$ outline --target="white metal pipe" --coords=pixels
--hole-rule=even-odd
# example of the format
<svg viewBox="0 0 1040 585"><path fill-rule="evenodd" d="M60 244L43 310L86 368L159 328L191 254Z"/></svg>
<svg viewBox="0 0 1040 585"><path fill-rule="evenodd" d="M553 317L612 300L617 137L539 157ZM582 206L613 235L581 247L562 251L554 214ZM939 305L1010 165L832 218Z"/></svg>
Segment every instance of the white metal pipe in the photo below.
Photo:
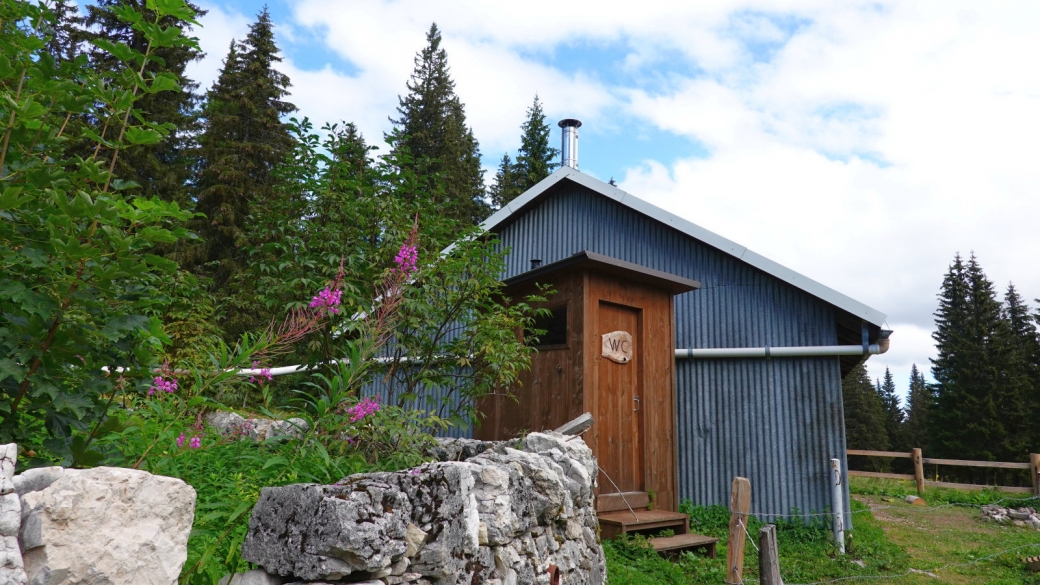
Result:
<svg viewBox="0 0 1040 585"><path fill-rule="evenodd" d="M839 459L832 458L830 461L830 480L832 496L832 507L833 521L832 526L835 545L840 555L845 553L844 532L843 475L842 474L841 463Z"/></svg>
<svg viewBox="0 0 1040 585"><path fill-rule="evenodd" d="M679 359L745 358L792 357L807 357L861 355L874 355L884 353L888 348L888 343L882 344L872 344L865 347L861 345L807 346L783 347L723 348L703 348L675 349L675 357Z"/></svg>

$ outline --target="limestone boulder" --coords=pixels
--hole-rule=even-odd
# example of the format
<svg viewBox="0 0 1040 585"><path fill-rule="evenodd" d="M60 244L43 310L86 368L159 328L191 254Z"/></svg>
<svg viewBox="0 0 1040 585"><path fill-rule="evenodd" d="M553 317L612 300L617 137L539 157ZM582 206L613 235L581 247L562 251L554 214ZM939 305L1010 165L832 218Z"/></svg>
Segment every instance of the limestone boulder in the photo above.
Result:
<svg viewBox="0 0 1040 585"><path fill-rule="evenodd" d="M297 438L302 437L309 429L309 425L303 418L292 418L285 420L278 420L256 417L247 418L232 412L210 412L205 417L207 424L216 429L224 435L235 435L255 441L261 441L280 436L287 436Z"/></svg>
<svg viewBox="0 0 1040 585"><path fill-rule="evenodd" d="M17 444L12 444L0 445L0 583L14 585L22 585L27 582L21 553L17 538L21 522L21 502L15 490L14 474L17 461Z"/></svg>
<svg viewBox="0 0 1040 585"><path fill-rule="evenodd" d="M22 498L22 522L19 536L29 585L56 585L70 583L117 585L171 585L176 583L187 556L187 542L193 521L196 493L192 487L178 479L154 475L140 470L101 467L87 470L66 470L43 490L27 492Z"/></svg>

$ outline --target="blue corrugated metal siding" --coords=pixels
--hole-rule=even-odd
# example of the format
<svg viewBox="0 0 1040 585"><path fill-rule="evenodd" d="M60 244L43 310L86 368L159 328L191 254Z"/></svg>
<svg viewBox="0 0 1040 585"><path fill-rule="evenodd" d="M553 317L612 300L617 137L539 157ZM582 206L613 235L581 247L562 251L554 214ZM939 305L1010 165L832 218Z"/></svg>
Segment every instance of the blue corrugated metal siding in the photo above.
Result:
<svg viewBox="0 0 1040 585"><path fill-rule="evenodd" d="M425 386L417 392L418 396L413 400L403 405L405 408L420 410L442 416L447 412L441 409L450 408L456 397L450 397L445 389L434 386ZM389 380L385 380L385 374L377 374L369 382L362 386L360 394L364 397L379 397L380 403L397 405L399 396L407 390L401 380L395 376ZM468 426L453 426L444 431L436 433L439 437L472 438L473 429Z"/></svg>
<svg viewBox="0 0 1040 585"><path fill-rule="evenodd" d="M830 508L829 458L845 459L839 358L757 360L677 360L679 496L704 505L728 503L733 476L747 476L752 482L752 509L766 519L775 514L822 512ZM689 348L826 345L837 343L834 310L830 305L706 245L572 183L544 200L499 231L502 244L511 248L504 279L526 272L533 258L548 264L588 250L702 282L702 288L676 297L676 347Z"/></svg>

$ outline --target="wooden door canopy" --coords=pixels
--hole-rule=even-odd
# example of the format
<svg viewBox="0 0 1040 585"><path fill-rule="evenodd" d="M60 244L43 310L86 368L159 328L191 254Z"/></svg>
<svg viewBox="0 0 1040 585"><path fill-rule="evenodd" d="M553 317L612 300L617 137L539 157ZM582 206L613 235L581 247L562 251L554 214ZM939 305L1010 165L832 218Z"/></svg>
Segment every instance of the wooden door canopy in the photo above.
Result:
<svg viewBox="0 0 1040 585"><path fill-rule="evenodd" d="M634 276L638 277L640 282L649 286L663 289L675 295L701 288L700 282L678 276L589 251L582 251L562 260L552 263L503 281L504 284L508 287L532 281L545 281L545 277L550 274L589 269L601 275L619 277L630 279Z"/></svg>

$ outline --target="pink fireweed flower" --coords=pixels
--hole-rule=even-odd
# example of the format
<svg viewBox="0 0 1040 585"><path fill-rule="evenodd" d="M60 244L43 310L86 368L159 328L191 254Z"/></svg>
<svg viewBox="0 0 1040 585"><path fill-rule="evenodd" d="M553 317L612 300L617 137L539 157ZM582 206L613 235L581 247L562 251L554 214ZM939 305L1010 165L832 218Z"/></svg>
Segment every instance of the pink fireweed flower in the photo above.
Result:
<svg viewBox="0 0 1040 585"><path fill-rule="evenodd" d="M377 399L372 398L366 398L358 403L358 404L348 409L351 422L357 422L374 413L380 410L380 406Z"/></svg>
<svg viewBox="0 0 1040 585"><path fill-rule="evenodd" d="M259 378L266 378L267 381L271 381L273 377L271 373L271 368L264 367L260 369ZM257 369L259 366L259 361L253 361L252 364L253 369ZM255 383L259 379L255 376L251 376L248 381ZM312 307L314 306L312 302Z"/></svg>
<svg viewBox="0 0 1040 585"><path fill-rule="evenodd" d="M152 396L157 392L161 392L174 393L178 388L178 384L176 379L165 380L161 375L155 377L153 381L155 383L149 389L148 396Z"/></svg>
<svg viewBox="0 0 1040 585"><path fill-rule="evenodd" d="M201 438L196 436L191 438L188 446L192 449L199 449L201 446Z"/></svg>
<svg viewBox="0 0 1040 585"><path fill-rule="evenodd" d="M405 243L401 247L394 261L397 266L397 269L409 275L416 270L418 254L416 246Z"/></svg>
<svg viewBox="0 0 1040 585"><path fill-rule="evenodd" d="M183 432L182 432L176 440L177 447L182 449L186 438Z"/></svg>
<svg viewBox="0 0 1040 585"><path fill-rule="evenodd" d="M328 285L325 289L312 299L309 307L319 309L328 308L329 314L338 314L338 307L341 303L342 290L332 290Z"/></svg>

